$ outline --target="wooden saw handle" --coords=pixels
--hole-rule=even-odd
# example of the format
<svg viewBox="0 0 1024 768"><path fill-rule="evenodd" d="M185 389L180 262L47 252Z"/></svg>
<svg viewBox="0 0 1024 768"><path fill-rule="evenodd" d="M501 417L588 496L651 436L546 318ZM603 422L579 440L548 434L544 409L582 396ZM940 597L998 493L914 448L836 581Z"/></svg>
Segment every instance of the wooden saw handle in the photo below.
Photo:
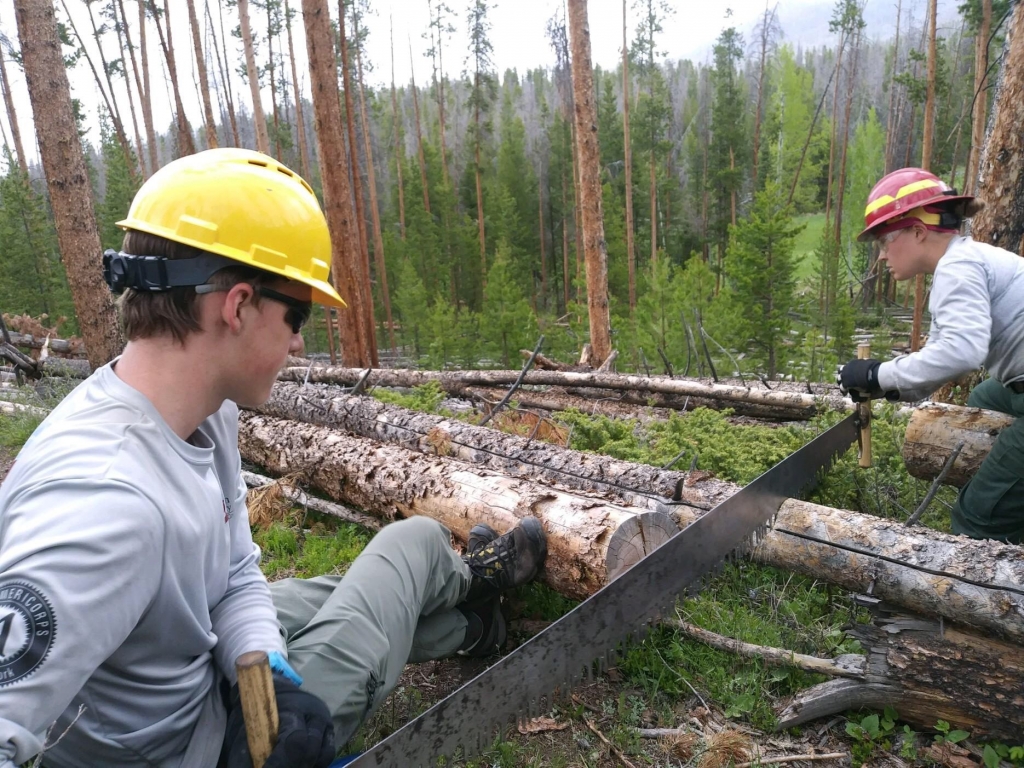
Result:
<svg viewBox="0 0 1024 768"><path fill-rule="evenodd" d="M872 464L871 439L871 423L872 415L871 402L868 400L857 405L861 424L860 429L861 434L859 460L859 467L864 468L870 468ZM857 345L857 359L870 359L870 343L864 342Z"/></svg>
<svg viewBox="0 0 1024 768"><path fill-rule="evenodd" d="M236 671L242 708L248 743L254 768L262 768L275 746L279 729L279 723L273 679L267 654L262 651L253 651L241 655L236 662Z"/></svg>

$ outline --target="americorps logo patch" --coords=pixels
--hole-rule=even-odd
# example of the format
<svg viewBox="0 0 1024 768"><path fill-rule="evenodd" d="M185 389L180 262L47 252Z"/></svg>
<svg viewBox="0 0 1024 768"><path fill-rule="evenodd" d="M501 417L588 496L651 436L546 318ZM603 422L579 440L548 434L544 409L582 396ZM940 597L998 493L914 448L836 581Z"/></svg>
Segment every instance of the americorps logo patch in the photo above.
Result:
<svg viewBox="0 0 1024 768"><path fill-rule="evenodd" d="M56 622L50 602L38 588L22 581L0 582L0 688L14 683L32 674L44 661L52 646L56 632Z"/></svg>

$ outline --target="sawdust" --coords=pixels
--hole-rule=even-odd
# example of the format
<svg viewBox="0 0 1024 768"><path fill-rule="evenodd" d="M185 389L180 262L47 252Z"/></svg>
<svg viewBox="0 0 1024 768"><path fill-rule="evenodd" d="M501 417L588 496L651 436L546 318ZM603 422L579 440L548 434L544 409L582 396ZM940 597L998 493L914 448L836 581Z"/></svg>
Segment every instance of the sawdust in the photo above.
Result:
<svg viewBox="0 0 1024 768"><path fill-rule="evenodd" d="M731 728L725 728L719 732L713 733L707 738L706 749L699 761L698 768L724 768L729 765L749 761L752 742L749 736Z"/></svg>
<svg viewBox="0 0 1024 768"><path fill-rule="evenodd" d="M250 525L262 528L269 527L272 523L285 520L295 504L285 495L285 490L299 490L298 482L302 473L294 473L278 479L263 487L250 489L247 494L247 503Z"/></svg>

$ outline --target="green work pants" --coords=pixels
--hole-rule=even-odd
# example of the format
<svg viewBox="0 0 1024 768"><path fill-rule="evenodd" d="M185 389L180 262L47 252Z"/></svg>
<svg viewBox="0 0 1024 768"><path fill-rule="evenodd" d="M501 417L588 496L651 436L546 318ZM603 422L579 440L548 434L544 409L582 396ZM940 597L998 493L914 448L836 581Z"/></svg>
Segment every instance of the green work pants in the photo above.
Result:
<svg viewBox="0 0 1024 768"><path fill-rule="evenodd" d="M1017 544L1024 542L1024 419L1019 418L1001 431L989 455L985 458L974 477L962 489L952 511L952 529L954 533L981 539L986 538ZM968 406L1003 412L1016 417L1024 416L1024 394L1017 394L993 379L987 379L974 388L968 400Z"/></svg>
<svg viewBox="0 0 1024 768"><path fill-rule="evenodd" d="M277 615L286 637L290 664L304 679L303 688L323 699L333 715L337 743L342 746L393 690L406 663L431 660L455 654L466 637L467 620L455 607L466 597L472 576L458 553L453 550L449 531L436 521L423 517L415 517L385 526L354 561L344 577L290 578L270 584Z"/></svg>

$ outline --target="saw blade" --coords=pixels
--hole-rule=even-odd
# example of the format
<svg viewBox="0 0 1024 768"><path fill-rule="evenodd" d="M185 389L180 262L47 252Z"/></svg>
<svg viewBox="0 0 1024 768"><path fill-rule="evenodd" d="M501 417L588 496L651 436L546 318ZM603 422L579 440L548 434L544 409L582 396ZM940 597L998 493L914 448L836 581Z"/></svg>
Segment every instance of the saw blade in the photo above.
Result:
<svg viewBox="0 0 1024 768"><path fill-rule="evenodd" d="M351 763L352 768L381 765L396 768L433 765L439 756L452 756L460 747L464 758L478 753L495 739L499 730L517 718L538 715L604 666L624 640L645 635L648 627L674 607L676 598L732 555L758 543L785 499L797 496L857 440L856 414L827 430L690 525L547 628Z"/></svg>

